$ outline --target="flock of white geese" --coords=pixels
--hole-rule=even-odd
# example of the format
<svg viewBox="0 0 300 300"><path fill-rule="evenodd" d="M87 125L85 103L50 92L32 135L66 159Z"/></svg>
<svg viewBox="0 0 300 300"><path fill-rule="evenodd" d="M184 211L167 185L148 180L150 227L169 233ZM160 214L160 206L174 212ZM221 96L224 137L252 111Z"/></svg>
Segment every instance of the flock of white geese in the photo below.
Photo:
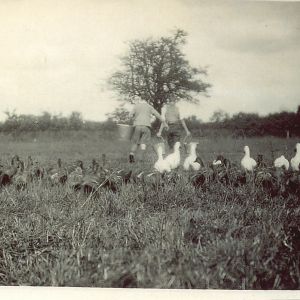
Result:
<svg viewBox="0 0 300 300"><path fill-rule="evenodd" d="M263 161L262 155L258 155L256 160L250 156L250 150L249 146L244 146L244 155L240 162L240 167L234 163L231 169L231 162L220 154L211 164L212 169L207 167L197 152L198 142L192 142L186 145L188 155L182 160L181 142L176 142L173 150L169 155L164 155L163 144L158 144L156 148L158 157L154 165L154 172L149 173L144 170L118 170L105 168L105 154L102 155L102 167L94 158L90 167L83 167L83 161L79 160L74 164L68 165L63 165L60 157L57 162L57 167L49 166L42 166L37 162L33 162L29 155L27 165L15 154L10 165L4 166L0 165L0 190L4 187L10 184L14 184L18 188L23 189L27 187L27 184L37 179L50 182L51 186L59 184L68 186L73 190L79 190L89 194L96 191L101 187L112 191L117 192L121 183L137 182L149 178L156 179L160 182L159 177L151 175L157 174L161 174L163 178L170 179L184 175L172 171L178 169L181 165L185 171L193 170L188 177L197 188L200 184L209 183L216 178L224 178L225 181L244 184L248 179L244 175L253 173L255 178L260 178L262 169L266 176L265 185L274 185L271 181L267 179L277 175L282 176L282 181L283 185L290 185L291 190L297 190L300 194L300 175L299 171L300 159L300 143L296 144L294 157L289 161L282 155L274 160L272 168L276 170L276 174L272 172ZM170 174L170 176L163 177L166 174Z"/></svg>
<svg viewBox="0 0 300 300"><path fill-rule="evenodd" d="M154 165L155 172L164 173L168 173L175 169L179 167L181 163L181 156L180 152L181 144L180 142L176 142L174 146L173 152L163 158L163 146L158 144L157 148L157 152L158 158ZM184 170L191 170L198 171L204 167L203 161L197 154L197 142L191 142L188 146L188 155L183 162L183 166ZM287 171L291 168L292 171L299 171L300 157L300 143L297 143L295 149L295 156L291 158L290 162L282 155L274 160L273 164L275 168L281 168ZM249 146L244 146L244 155L241 161L241 168L245 171L250 172L254 171L257 166L257 161L250 156L250 150ZM216 158L211 164L216 166L223 163L220 159Z"/></svg>

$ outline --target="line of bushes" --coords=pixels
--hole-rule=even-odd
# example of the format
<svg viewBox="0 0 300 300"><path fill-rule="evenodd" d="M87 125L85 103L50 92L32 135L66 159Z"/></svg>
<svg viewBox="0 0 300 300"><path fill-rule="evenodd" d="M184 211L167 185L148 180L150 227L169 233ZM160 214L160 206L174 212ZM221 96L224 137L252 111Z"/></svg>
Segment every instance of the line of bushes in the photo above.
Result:
<svg viewBox="0 0 300 300"><path fill-rule="evenodd" d="M110 120L103 122L84 121L80 112L73 112L67 117L60 115L52 115L46 111L41 115L28 115L22 114L18 115L14 112L12 113L6 112L7 117L5 121L0 124L0 132L4 133L17 135L22 133L31 132L55 131L78 130L109 130L115 127L115 123Z"/></svg>
<svg viewBox="0 0 300 300"><path fill-rule="evenodd" d="M187 123L193 132L200 132L204 136L219 135L226 136L230 135L234 137L269 136L283 137L300 136L300 108L296 113L292 112L284 112L270 114L266 116L259 116L258 114L250 113L241 113L236 114L231 117L227 117L220 120L210 121L212 122L203 123L194 117L187 118Z"/></svg>
<svg viewBox="0 0 300 300"><path fill-rule="evenodd" d="M241 112L230 117L227 113L217 112L217 118L213 119L209 122L203 122L194 116L187 118L187 125L194 135L211 137L222 136L244 137L259 136L274 136L278 137L295 136L300 136L300 105L297 112L284 112L270 114L266 116L259 116L258 114ZM106 121L100 122L84 121L80 112L73 112L67 117L60 115L52 115L46 111L41 116L31 115L26 115L6 112L7 118L3 123L0 123L0 133L18 135L27 132L36 132L51 131L56 132L69 130L108 131L115 130L117 122L125 123L123 119L108 117Z"/></svg>

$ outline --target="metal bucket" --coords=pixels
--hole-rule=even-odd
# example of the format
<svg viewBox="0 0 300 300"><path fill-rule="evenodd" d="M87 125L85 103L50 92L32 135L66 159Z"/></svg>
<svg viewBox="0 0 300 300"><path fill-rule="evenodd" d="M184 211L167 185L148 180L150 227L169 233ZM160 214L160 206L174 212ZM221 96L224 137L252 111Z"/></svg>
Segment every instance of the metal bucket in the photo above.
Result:
<svg viewBox="0 0 300 300"><path fill-rule="evenodd" d="M134 127L130 125L124 124L117 124L119 136L119 139L129 141L131 138L133 133Z"/></svg>

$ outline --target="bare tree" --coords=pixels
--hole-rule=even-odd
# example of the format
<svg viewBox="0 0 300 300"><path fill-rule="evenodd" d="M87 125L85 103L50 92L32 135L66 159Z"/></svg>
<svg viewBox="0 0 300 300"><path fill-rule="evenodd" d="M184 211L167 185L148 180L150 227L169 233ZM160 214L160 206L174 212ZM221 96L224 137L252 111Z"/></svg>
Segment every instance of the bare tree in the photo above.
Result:
<svg viewBox="0 0 300 300"><path fill-rule="evenodd" d="M114 89L123 97L121 99L133 103L135 97L137 96L145 100L160 112L163 105L169 102L175 102L182 99L191 102L197 103L199 100L196 96L201 93L207 96L207 90L211 85L200 78L206 75L206 69L191 67L180 47L186 43L187 33L182 30L177 30L172 36L155 39L150 38L143 40L135 40L129 42L129 49L127 54L121 58L122 69L116 72L110 77L109 82Z"/></svg>

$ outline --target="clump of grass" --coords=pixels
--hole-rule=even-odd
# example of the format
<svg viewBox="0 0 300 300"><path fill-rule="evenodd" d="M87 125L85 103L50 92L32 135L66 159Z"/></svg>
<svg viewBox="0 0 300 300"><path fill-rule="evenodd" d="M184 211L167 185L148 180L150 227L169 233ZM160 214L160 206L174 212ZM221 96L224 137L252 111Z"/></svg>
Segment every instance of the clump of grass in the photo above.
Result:
<svg viewBox="0 0 300 300"><path fill-rule="evenodd" d="M300 203L297 195L284 196L280 195L272 197L262 189L258 189L250 182L237 187L217 181L202 189L195 189L183 172L178 175L161 181L150 181L121 185L116 193L102 189L94 197L67 190L63 185L53 186L42 182L32 182L23 190L19 191L12 185L1 189L0 194L0 285L32 285L159 288L211 288L234 289L300 289L299 270ZM59 156L71 160L68 156L72 151L83 160L88 160L110 150L107 156L111 167L128 168L126 152L108 142L105 151L100 151L103 140L86 141L91 145L89 154L85 154L85 146L65 140L57 143L56 151L47 148L45 143L40 159L44 162L53 161ZM12 147L20 155L37 155L37 148L27 143L22 149L22 142L11 146L0 146L5 148ZM208 141L203 147L208 155L210 150L216 151L219 146ZM262 139L250 141L263 151L268 143ZM150 171L155 156L142 167ZM229 152L235 151L229 141L223 148ZM239 153L235 153L235 161L239 160ZM138 164L132 171L140 171Z"/></svg>

